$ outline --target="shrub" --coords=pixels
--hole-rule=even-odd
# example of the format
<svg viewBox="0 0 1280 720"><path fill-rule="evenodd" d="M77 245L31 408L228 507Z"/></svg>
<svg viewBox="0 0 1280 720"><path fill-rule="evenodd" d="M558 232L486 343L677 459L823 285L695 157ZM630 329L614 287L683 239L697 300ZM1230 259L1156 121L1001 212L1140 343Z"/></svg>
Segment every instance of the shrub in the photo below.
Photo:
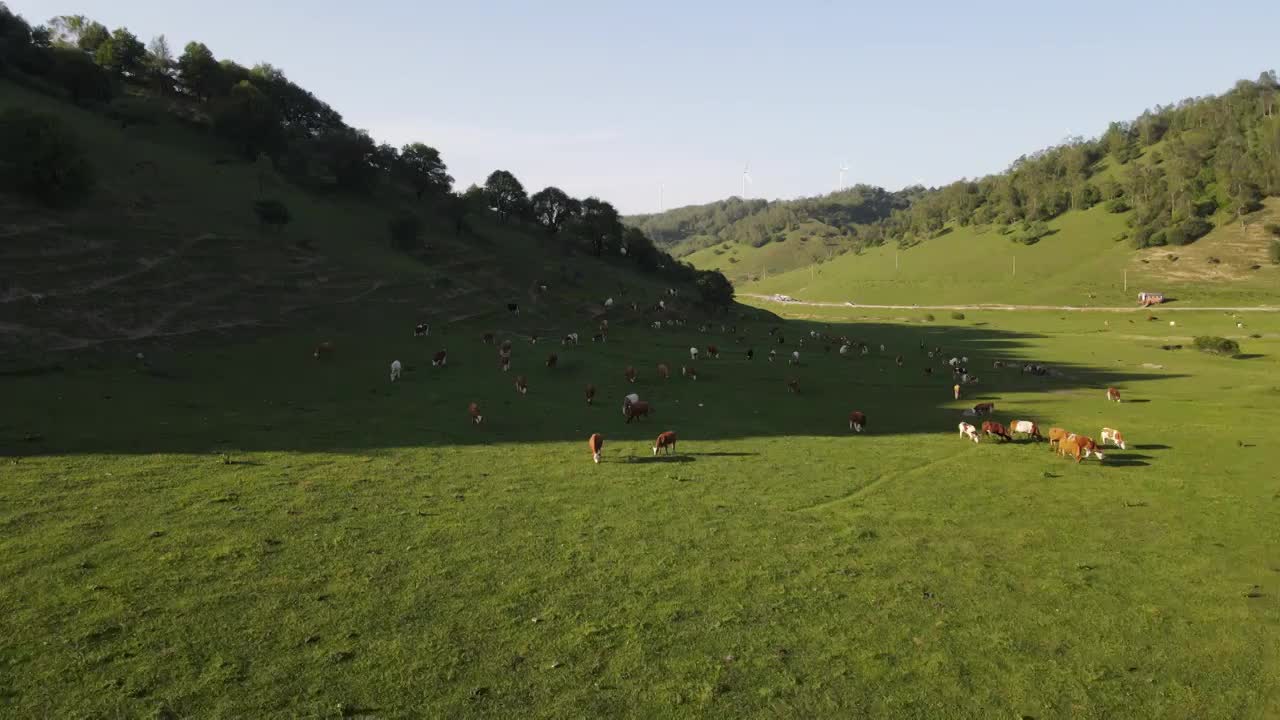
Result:
<svg viewBox="0 0 1280 720"><path fill-rule="evenodd" d="M281 231L285 225L291 221L291 216L289 210L282 202L272 199L265 199L253 202L253 210L261 225L268 227L274 227L277 232Z"/></svg>
<svg viewBox="0 0 1280 720"><path fill-rule="evenodd" d="M12 108L0 114L0 184L50 205L68 205L88 196L94 184L93 173L79 141L56 116L30 111L23 108Z"/></svg>
<svg viewBox="0 0 1280 720"><path fill-rule="evenodd" d="M1197 217L1192 217L1165 231L1167 240L1169 245L1184 245L1193 242L1208 233L1213 227L1209 222Z"/></svg>
<svg viewBox="0 0 1280 720"><path fill-rule="evenodd" d="M421 231L421 222L417 216L409 213L403 213L391 219L388 224L388 229L392 247L402 251L411 251L418 243L419 235Z"/></svg>
<svg viewBox="0 0 1280 720"><path fill-rule="evenodd" d="M1276 239L1271 241L1269 250L1270 260L1272 264L1280 264L1280 239Z"/></svg>
<svg viewBox="0 0 1280 720"><path fill-rule="evenodd" d="M1130 206L1123 197L1116 197L1106 202L1104 206L1107 212L1116 214L1126 212L1132 208Z"/></svg>
<svg viewBox="0 0 1280 720"><path fill-rule="evenodd" d="M935 320L935 316L931 314L925 314L922 319L926 322L934 322Z"/></svg>
<svg viewBox="0 0 1280 720"><path fill-rule="evenodd" d="M1240 355L1240 346L1236 341L1225 338L1214 336L1198 336L1193 340L1196 348L1204 352L1232 357Z"/></svg>
<svg viewBox="0 0 1280 720"><path fill-rule="evenodd" d="M956 311L951 313L951 318L955 320L965 320L965 313Z"/></svg>

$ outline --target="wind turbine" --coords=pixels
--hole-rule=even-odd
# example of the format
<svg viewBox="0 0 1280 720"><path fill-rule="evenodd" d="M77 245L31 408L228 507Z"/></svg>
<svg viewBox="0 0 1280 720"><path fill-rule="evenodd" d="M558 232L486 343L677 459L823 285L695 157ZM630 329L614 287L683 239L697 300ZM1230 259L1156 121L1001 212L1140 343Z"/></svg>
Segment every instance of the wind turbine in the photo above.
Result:
<svg viewBox="0 0 1280 720"><path fill-rule="evenodd" d="M846 159L839 167L839 177L837 190L841 191L845 189L845 174L850 170Z"/></svg>
<svg viewBox="0 0 1280 720"><path fill-rule="evenodd" d="M664 196L665 184L660 184L659 193L659 199L658 208L660 213L664 211Z"/></svg>
<svg viewBox="0 0 1280 720"><path fill-rule="evenodd" d="M742 178L742 198L746 200L746 186L752 182L752 180L749 171L749 160L744 166Z"/></svg>

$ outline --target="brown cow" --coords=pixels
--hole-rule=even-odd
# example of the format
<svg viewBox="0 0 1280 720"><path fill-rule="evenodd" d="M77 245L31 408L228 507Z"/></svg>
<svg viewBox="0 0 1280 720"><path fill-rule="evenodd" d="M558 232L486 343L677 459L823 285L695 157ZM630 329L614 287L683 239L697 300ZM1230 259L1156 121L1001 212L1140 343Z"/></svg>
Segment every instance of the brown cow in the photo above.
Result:
<svg viewBox="0 0 1280 720"><path fill-rule="evenodd" d="M660 363L657 367L657 371L659 378L665 381L669 379L670 375L670 371L668 366L664 363Z"/></svg>
<svg viewBox="0 0 1280 720"><path fill-rule="evenodd" d="M798 380L794 378L789 378L791 379L786 380L786 385L790 392L798 394L799 392L799 384Z"/></svg>
<svg viewBox="0 0 1280 720"><path fill-rule="evenodd" d="M1005 427L1000 423L992 421L983 421L981 428L983 434L989 437L994 436L999 437L1006 441L1011 441L1012 437L1008 433Z"/></svg>
<svg viewBox="0 0 1280 720"><path fill-rule="evenodd" d="M596 387L592 384L588 383L585 388L585 395L587 405L592 405L596 392Z"/></svg>
<svg viewBox="0 0 1280 720"><path fill-rule="evenodd" d="M546 368L556 368L558 361L558 357L556 353L552 353L548 355L546 362Z"/></svg>
<svg viewBox="0 0 1280 720"><path fill-rule="evenodd" d="M1108 401L1114 401L1118 403L1121 402L1120 392L1117 388L1113 387L1108 387L1106 392L1106 396Z"/></svg>
<svg viewBox="0 0 1280 720"><path fill-rule="evenodd" d="M696 380L698 376L696 368L689 366L682 366L682 376L686 377L692 380Z"/></svg>
<svg viewBox="0 0 1280 720"><path fill-rule="evenodd" d="M494 342L494 333L488 332L483 334L482 338L482 342L485 344L492 345Z"/></svg>
<svg viewBox="0 0 1280 720"><path fill-rule="evenodd" d="M904 359L902 355L898 355L895 360L897 367L902 368L904 365Z"/></svg>
<svg viewBox="0 0 1280 720"><path fill-rule="evenodd" d="M1091 454L1096 456L1100 461L1103 460L1103 453L1099 451L1098 446L1093 439L1082 435L1076 435L1074 438L1076 443L1082 452L1084 457L1088 458Z"/></svg>
<svg viewBox="0 0 1280 720"><path fill-rule="evenodd" d="M636 383L637 374L635 368L629 365L624 371L624 376L628 383Z"/></svg>
<svg viewBox="0 0 1280 720"><path fill-rule="evenodd" d="M479 425L482 421L482 416L478 404L474 402L470 402L468 410L469 414L473 423Z"/></svg>
<svg viewBox="0 0 1280 720"><path fill-rule="evenodd" d="M335 349L331 342L326 341L319 344L315 349L313 355L316 360L327 360L332 359Z"/></svg>
<svg viewBox="0 0 1280 720"><path fill-rule="evenodd" d="M715 345L708 345L706 349L709 357L718 359L718 347Z"/></svg>
<svg viewBox="0 0 1280 720"><path fill-rule="evenodd" d="M515 379L515 385L517 392L523 395L527 394L528 389L526 376L522 375L517 375Z"/></svg>
<svg viewBox="0 0 1280 720"><path fill-rule="evenodd" d="M442 349L435 353L432 360L432 367L444 367L447 363L447 349Z"/></svg>
<svg viewBox="0 0 1280 720"><path fill-rule="evenodd" d="M849 416L849 428L856 432L861 433L868 423L865 414L860 411L852 411Z"/></svg>
<svg viewBox="0 0 1280 720"><path fill-rule="evenodd" d="M1070 433L1064 429L1059 427L1051 427L1048 432L1049 449L1054 450L1059 446L1060 442L1070 435Z"/></svg>
<svg viewBox="0 0 1280 720"><path fill-rule="evenodd" d="M660 449L665 450L666 454L670 454L675 451L677 440L676 434L672 431L666 431L661 433L656 439L653 448L653 453L656 457Z"/></svg>
<svg viewBox="0 0 1280 720"><path fill-rule="evenodd" d="M974 413L978 415L983 415L990 416L994 412L995 404L991 402L987 402L985 403L978 403L973 408Z"/></svg>
<svg viewBox="0 0 1280 720"><path fill-rule="evenodd" d="M1070 435L1061 439L1058 445L1058 453L1064 457L1069 456L1074 458L1077 464L1081 461L1081 448L1078 443L1078 437L1074 435Z"/></svg>
<svg viewBox="0 0 1280 720"><path fill-rule="evenodd" d="M624 414L626 418L627 425L634 419L646 418L651 412L655 412L647 401L638 401L627 404L624 409Z"/></svg>
<svg viewBox="0 0 1280 720"><path fill-rule="evenodd" d="M589 447L592 453L593 461L598 464L601 458L601 450L604 444L604 439L602 435L598 433L593 433L588 440Z"/></svg>

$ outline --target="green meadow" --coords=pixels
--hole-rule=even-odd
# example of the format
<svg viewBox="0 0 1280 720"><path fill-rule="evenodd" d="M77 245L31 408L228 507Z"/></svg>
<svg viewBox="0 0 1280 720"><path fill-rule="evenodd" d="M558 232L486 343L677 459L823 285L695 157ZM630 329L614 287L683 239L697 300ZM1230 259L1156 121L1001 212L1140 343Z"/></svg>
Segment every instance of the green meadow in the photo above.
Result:
<svg viewBox="0 0 1280 720"><path fill-rule="evenodd" d="M738 320L741 339L691 328L655 331L619 315L608 345L528 344L517 320L445 326L425 340L380 320L181 352L150 351L142 362L80 355L38 374L5 376L0 441L0 706L7 717L578 717L1263 718L1280 714L1280 487L1274 431L1280 424L1280 317L1177 312L1176 325L1138 313L937 313L794 308L808 317ZM1123 429L1130 445L1076 465L1035 442L961 441L955 432L961 408L995 401L997 420L1029 419L1095 436L1104 425ZM980 382L953 401L950 376L919 344L967 357ZM845 359L804 338L811 329L863 340L877 351ZM1242 358L1211 357L1188 347L1202 333L1239 339ZM514 368L505 375L479 336L489 329L516 341ZM620 398L633 390L656 406L655 417L625 425ZM773 325L802 360L798 368L766 361ZM698 381L678 377L690 346L715 343L722 358L697 360ZM1057 371L1047 378L991 367L994 360L1040 362ZM662 429L679 433L678 453L654 458L650 444ZM604 463L593 465L585 441L592 431L605 434ZM846 418L856 408L868 414L868 433L850 434ZM311 358L319 338L336 342L332 363ZM402 382L388 382L390 360L406 364ZM429 356L447 346L449 365L432 369ZM474 400L486 419L472 426L465 408ZM529 395L515 393L513 375L529 377ZM600 388L593 407L582 399L587 381ZM667 383L656 379L657 362L677 370ZM1125 402L1106 403L1105 387L1120 387ZM641 373L634 386L622 380L627 364Z"/></svg>

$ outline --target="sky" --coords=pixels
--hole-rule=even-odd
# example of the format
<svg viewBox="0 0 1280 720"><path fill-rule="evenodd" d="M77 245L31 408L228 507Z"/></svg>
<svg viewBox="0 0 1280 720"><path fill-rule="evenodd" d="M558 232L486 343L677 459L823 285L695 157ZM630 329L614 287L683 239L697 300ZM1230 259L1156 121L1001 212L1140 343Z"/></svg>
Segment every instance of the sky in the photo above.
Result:
<svg viewBox="0 0 1280 720"><path fill-rule="evenodd" d="M362 2L227 0L214 4L176 0L6 0L34 25L58 14L84 14L112 28L125 26L144 40L163 33L176 51L193 39L246 66L268 61L340 112L348 123L396 146L419 140L439 149L461 189L500 168L513 172L531 192L552 184L577 197L600 196L626 213L650 212L742 194L743 169L750 164L749 198L785 199L835 190L840 164L848 162L847 184L864 182L894 189L919 182L931 186L1001 171L1018 157L1077 135L1096 136L1113 120L1131 120L1148 107L1227 90L1235 81L1280 66L1280 2L1260 0L1133 2L865 2L810 0L779 2L545 0L541 2L366 0Z"/></svg>

